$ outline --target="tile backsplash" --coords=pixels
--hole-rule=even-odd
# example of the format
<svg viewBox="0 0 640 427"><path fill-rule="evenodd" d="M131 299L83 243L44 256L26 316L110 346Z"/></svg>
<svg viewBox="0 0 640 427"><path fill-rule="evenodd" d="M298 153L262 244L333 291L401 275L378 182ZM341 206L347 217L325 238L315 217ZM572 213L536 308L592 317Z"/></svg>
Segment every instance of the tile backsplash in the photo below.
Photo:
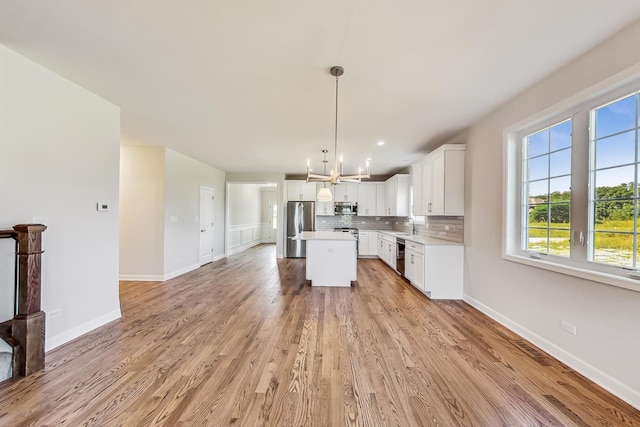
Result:
<svg viewBox="0 0 640 427"><path fill-rule="evenodd" d="M424 236L462 243L464 239L464 217L438 216L425 217L425 224L416 223L416 234ZM401 221L394 221L393 230L412 232L412 226L410 222L404 223L405 218L401 218Z"/></svg>
<svg viewBox="0 0 640 427"><path fill-rule="evenodd" d="M320 231L327 230L333 230L334 228L345 227L350 227L357 228L360 230L393 230L393 224L403 221L404 217L368 217L349 215L344 215L340 216L316 216L316 229Z"/></svg>
<svg viewBox="0 0 640 427"><path fill-rule="evenodd" d="M352 216L344 215L346 216L317 216L316 221L316 229L320 231L325 230L332 230L339 227L353 227L362 230L393 230L411 232L412 228L411 222L405 223L406 217L374 217ZM464 236L464 217L454 217L446 216L436 217L425 217L425 224L416 223L416 234L431 237L462 243Z"/></svg>

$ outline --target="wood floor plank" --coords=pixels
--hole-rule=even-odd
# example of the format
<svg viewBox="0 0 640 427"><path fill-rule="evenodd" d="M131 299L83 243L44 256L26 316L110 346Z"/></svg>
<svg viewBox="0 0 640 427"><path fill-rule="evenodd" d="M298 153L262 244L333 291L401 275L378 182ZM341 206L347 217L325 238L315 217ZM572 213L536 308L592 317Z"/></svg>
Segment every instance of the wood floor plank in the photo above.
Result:
<svg viewBox="0 0 640 427"><path fill-rule="evenodd" d="M0 426L403 426L640 426L639 412L462 301L430 301L377 259L358 260L358 282L350 288L312 288L305 279L304 259L276 259L274 245L261 245L163 283L121 282L122 318L46 354L46 369L29 377L0 383Z"/></svg>

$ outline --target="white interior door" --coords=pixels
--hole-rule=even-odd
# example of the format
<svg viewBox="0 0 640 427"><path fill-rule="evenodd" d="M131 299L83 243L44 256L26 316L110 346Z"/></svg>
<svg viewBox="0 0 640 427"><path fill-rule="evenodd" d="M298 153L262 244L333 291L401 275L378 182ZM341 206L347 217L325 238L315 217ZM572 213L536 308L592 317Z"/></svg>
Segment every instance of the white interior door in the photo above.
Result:
<svg viewBox="0 0 640 427"><path fill-rule="evenodd" d="M261 220L263 228L262 233L262 241L268 243L275 243L277 235L277 219L278 213L277 194L277 190L269 189L262 192L262 201L261 214L262 218Z"/></svg>
<svg viewBox="0 0 640 427"><path fill-rule="evenodd" d="M213 261L214 226L214 211L215 193L214 189L206 187L201 187L200 192L200 266Z"/></svg>

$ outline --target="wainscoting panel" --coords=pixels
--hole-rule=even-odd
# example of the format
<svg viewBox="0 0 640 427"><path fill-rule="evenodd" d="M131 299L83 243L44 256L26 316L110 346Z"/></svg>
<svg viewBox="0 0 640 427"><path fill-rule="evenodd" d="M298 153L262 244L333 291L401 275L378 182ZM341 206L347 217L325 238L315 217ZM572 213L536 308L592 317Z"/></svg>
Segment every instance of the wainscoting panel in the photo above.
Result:
<svg viewBox="0 0 640 427"><path fill-rule="evenodd" d="M265 228L267 230L269 224L258 223L254 224L233 225L229 227L228 238L229 244L228 251L228 255L236 253L262 243L265 239L263 236Z"/></svg>

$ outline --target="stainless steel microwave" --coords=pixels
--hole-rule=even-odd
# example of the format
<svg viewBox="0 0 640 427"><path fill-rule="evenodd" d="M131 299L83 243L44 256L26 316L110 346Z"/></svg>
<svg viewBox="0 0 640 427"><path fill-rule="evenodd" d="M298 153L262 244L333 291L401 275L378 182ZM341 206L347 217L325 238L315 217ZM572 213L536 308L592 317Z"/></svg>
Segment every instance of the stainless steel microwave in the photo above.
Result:
<svg viewBox="0 0 640 427"><path fill-rule="evenodd" d="M357 202L335 202L334 207L334 211L335 215L357 215Z"/></svg>

